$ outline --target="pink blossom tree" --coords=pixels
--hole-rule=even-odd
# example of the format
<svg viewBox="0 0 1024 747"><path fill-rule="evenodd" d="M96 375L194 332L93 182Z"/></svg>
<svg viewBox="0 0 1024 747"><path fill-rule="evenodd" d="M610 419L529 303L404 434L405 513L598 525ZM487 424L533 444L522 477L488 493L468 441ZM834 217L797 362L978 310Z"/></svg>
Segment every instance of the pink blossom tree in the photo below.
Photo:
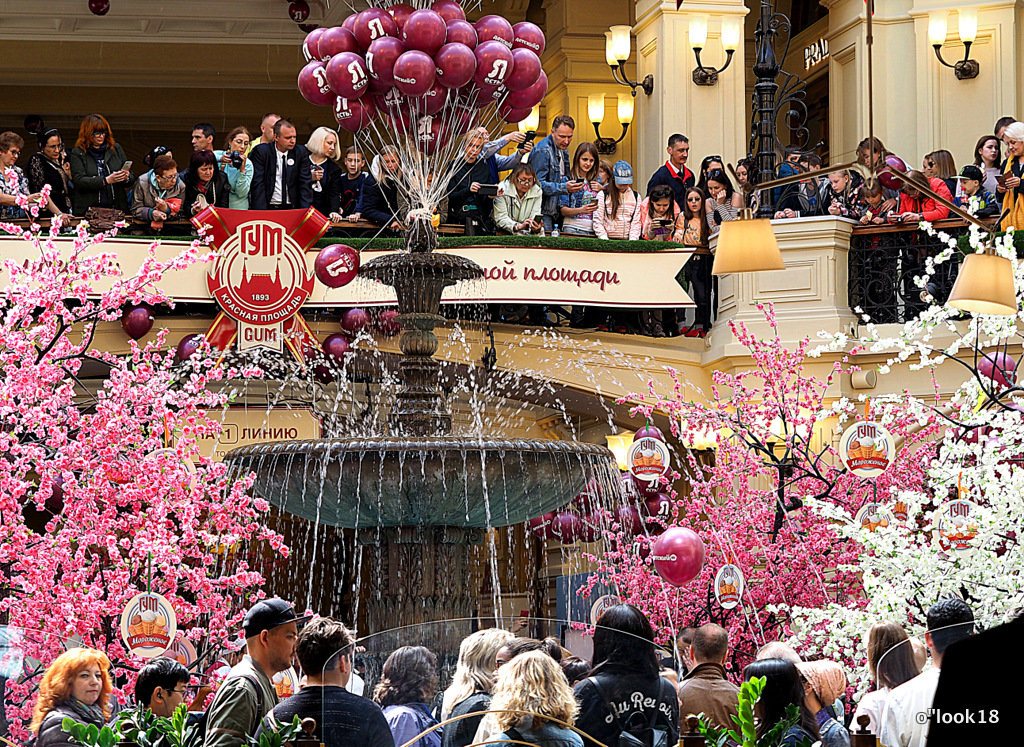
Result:
<svg viewBox="0 0 1024 747"><path fill-rule="evenodd" d="M149 586L172 602L180 628L201 652L215 650L236 631L243 608L261 593L262 576L226 549L241 543L268 543L275 553L287 554L280 537L260 523L268 504L245 493L252 479L230 480L225 466L199 455L198 440L219 433L218 411L227 403L220 382L260 371L219 368L208 355L195 355L185 364L176 362L164 330L144 346L132 341L127 356L96 350L92 344L99 325L120 320L125 304L173 304L159 286L165 274L202 261L205 250L198 240L171 261L159 261L151 245L136 275L124 276L114 253L103 251L103 242L114 233L90 235L82 225L71 238L5 224L0 229L29 245L31 258L23 262L5 256L0 325L0 595L1 619L12 628L9 641L25 653L24 676L7 681L6 714L15 737L26 736L19 720L30 715L39 675L70 639L105 651L127 679L143 662L127 653L118 633L119 615L129 599ZM106 369L101 380L88 381L82 376L85 365Z"/></svg>
<svg viewBox="0 0 1024 747"><path fill-rule="evenodd" d="M921 485L927 460L921 456L939 426L934 416L908 417L887 424L894 436L914 446L914 458L901 459L872 485L844 471L832 442L838 416L850 417L857 407L851 401L830 397L847 359L836 359L823 380L806 372L811 341L805 339L792 350L779 338L773 308L761 307L774 336L762 340L741 324L730 325L734 336L750 351L751 367L736 374L716 370L706 403L690 401L675 371L673 391L664 394L653 385L647 394L630 397L636 415L651 418L656 412L668 417L673 434L685 444L696 434L718 440L713 458L688 451L672 482L688 481L689 491L671 491L672 508L667 519L648 518L649 535L635 537L616 526L609 534L610 549L598 558L595 577L618 589L619 596L646 612L664 642L684 626L715 622L728 629L732 651L730 666L737 671L768 641L790 638L793 608L819 608L833 604L855 607L865 604L863 589L854 565L864 548L820 507L828 505L851 521L862 504L874 500L887 502L891 485ZM707 557L699 576L678 589L661 580L649 558L651 545L665 526L690 527L704 539ZM714 576L727 561L740 567L747 584L739 605L728 611L718 604L714 594Z"/></svg>

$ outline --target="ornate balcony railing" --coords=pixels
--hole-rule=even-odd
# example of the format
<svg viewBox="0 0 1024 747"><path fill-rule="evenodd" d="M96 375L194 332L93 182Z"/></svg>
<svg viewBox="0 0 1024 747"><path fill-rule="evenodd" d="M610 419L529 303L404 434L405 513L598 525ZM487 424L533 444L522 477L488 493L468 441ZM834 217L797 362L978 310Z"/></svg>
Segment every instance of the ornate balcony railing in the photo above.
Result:
<svg viewBox="0 0 1024 747"><path fill-rule="evenodd" d="M857 226L853 231L848 258L849 265L848 288L850 309L868 315L875 324L903 323L915 317L928 306L915 279L924 274L926 258L938 255L946 246L915 226L883 225L879 226ZM955 253L950 260L939 265L935 273L929 280L928 293L941 303L948 299L959 268L961 254ZM967 225L963 220L938 220L934 226L954 238L967 233Z"/></svg>

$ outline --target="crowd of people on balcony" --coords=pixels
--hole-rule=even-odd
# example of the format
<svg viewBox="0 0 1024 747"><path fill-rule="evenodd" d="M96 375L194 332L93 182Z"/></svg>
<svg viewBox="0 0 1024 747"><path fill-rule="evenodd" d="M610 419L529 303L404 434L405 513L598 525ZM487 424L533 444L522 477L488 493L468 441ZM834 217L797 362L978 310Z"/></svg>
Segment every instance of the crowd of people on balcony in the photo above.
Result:
<svg viewBox="0 0 1024 747"><path fill-rule="evenodd" d="M313 207L336 223L358 221L380 235L400 235L406 228L409 209L399 155L392 145L368 155L355 146L342 150L336 131L320 126L300 145L295 124L271 112L262 117L258 137L243 126L233 127L216 150L218 136L212 124L199 122L192 128L192 153L176 157L167 146L155 146L135 169L103 115L86 115L69 152L58 129L37 127L38 151L29 157L24 171L16 165L25 145L16 132L0 132L0 219L25 217L17 203L18 193L40 201L43 185L49 185L48 213L84 216L93 207L121 211L147 231L174 233L164 222L185 223L208 206L238 209L271 210ZM604 161L593 142L583 141L572 148L576 127L571 116L555 116L549 133L535 143L520 131L492 140L484 127L467 133L452 165L448 193L436 206L439 221L460 226L469 235L502 234L677 242L695 250L683 271L697 310L689 325L677 310L600 315L582 308L573 311L570 324L645 335L705 337L717 306L709 240L724 222L737 219L745 207L757 206L757 166L751 158L740 159L731 178L722 155L704 156L696 174L687 166L691 142L680 132L668 137L666 161L643 183L626 160ZM774 177L807 174L805 179L772 190L775 219L833 215L870 225L940 220L949 216L948 208L910 183L928 184L931 192L984 218L1004 214L1003 225L1024 225L1024 124L1006 116L996 122L993 134L978 139L973 162L957 170L951 153L943 148L929 153L898 189L886 187L854 170L815 175L823 166L818 155L788 147ZM878 138L859 143L858 161L882 166L890 153ZM552 323L546 313L520 315L536 323Z"/></svg>
<svg viewBox="0 0 1024 747"><path fill-rule="evenodd" d="M765 642L740 671L735 666L727 630L714 623L682 628L668 650L655 646L655 633L645 613L630 604L617 604L604 611L594 627L590 661L565 650L557 638L533 639L499 628L483 628L462 639L447 689L440 689L438 656L411 633L409 644L396 647L383 662L371 655L376 682L371 690L362 676L370 670L352 633L337 619L297 615L292 605L276 597L255 603L243 619L244 653L234 651L200 678L174 659L157 657L136 673L133 704L118 719L142 710L167 719L184 703L194 713L188 721L205 729L205 747L239 747L299 718L315 720L314 736L327 745L462 747L472 744L530 744L551 747L638 744L672 745L688 730L687 717L698 714L708 728L738 728L740 683L759 677L765 681L756 709L759 739L785 720L775 743L788 747L819 742L824 747L850 747L850 726L866 715L868 731L888 747L923 747L944 736L944 720L931 718L932 708L957 703L976 682L958 675L978 662L967 655L978 647L970 605L955 596L939 600L927 609L924 639L910 638L901 624L877 621L864 635L869 691L852 700L845 666L826 658L804 659L792 646L780 641ZM60 655L44 672L31 725L38 747L71 745L65 726L70 722L100 727L114 717L113 689L124 686L124 674L102 651L80 646ZM292 667L299 678L299 689L282 700L274 683ZM948 663L951 678L939 680ZM210 684L220 685L208 701Z"/></svg>

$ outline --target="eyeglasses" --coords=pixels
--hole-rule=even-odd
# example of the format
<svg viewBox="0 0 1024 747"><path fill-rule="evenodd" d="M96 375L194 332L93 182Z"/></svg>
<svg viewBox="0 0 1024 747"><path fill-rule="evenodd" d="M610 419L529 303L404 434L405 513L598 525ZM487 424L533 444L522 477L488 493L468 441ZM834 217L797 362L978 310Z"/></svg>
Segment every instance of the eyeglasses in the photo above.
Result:
<svg viewBox="0 0 1024 747"><path fill-rule="evenodd" d="M63 148L63 143L56 143L58 144L49 145L45 145L44 148L45 149L59 150Z"/></svg>
<svg viewBox="0 0 1024 747"><path fill-rule="evenodd" d="M929 161L925 164L929 167L933 167L935 166L934 162L930 161Z"/></svg>
<svg viewBox="0 0 1024 747"><path fill-rule="evenodd" d="M516 179L516 183L523 186L531 186L533 183L533 179L529 178L524 179Z"/></svg>
<svg viewBox="0 0 1024 747"><path fill-rule="evenodd" d="M21 152L20 149L16 148L9 148L7 152L12 154L15 156L19 156Z"/></svg>
<svg viewBox="0 0 1024 747"><path fill-rule="evenodd" d="M177 179L178 175L177 172L173 174L164 174L166 175L157 174L156 177L159 181L172 181Z"/></svg>

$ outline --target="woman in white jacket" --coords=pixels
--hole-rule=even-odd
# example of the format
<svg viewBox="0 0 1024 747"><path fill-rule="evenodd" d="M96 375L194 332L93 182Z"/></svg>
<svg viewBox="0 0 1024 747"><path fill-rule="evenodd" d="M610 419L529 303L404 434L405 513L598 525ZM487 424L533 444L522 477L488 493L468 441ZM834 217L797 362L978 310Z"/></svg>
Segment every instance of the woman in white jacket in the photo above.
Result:
<svg viewBox="0 0 1024 747"><path fill-rule="evenodd" d="M536 174L532 166L526 163L520 163L499 187L499 193L494 202L494 219L496 227L511 234L519 234L540 233L542 226L541 222L533 219L541 215L542 189L536 182Z"/></svg>

